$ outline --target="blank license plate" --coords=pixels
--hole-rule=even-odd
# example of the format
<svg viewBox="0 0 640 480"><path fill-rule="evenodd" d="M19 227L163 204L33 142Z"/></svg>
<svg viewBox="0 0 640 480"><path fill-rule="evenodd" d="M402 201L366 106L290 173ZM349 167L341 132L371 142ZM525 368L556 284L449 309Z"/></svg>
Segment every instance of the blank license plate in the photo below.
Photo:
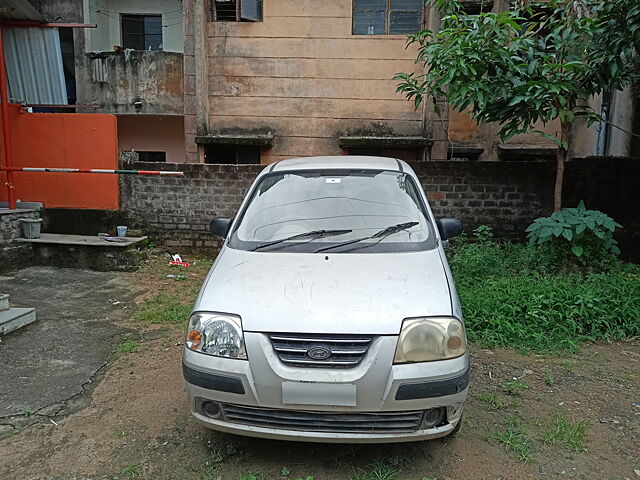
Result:
<svg viewBox="0 0 640 480"><path fill-rule="evenodd" d="M282 382L282 403L293 405L312 405L335 406L356 406L356 385L352 384L302 383L304 382Z"/></svg>

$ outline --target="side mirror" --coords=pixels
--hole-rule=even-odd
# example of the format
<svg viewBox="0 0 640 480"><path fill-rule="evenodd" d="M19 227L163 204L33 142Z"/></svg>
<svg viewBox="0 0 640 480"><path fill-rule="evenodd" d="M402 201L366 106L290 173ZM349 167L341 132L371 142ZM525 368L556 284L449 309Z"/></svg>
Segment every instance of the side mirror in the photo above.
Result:
<svg viewBox="0 0 640 480"><path fill-rule="evenodd" d="M442 240L445 241L459 235L463 232L463 224L461 220L453 218L443 218L436 221Z"/></svg>
<svg viewBox="0 0 640 480"><path fill-rule="evenodd" d="M213 219L210 224L210 230L212 234L225 238L227 235L231 225L232 219L228 218L219 217Z"/></svg>

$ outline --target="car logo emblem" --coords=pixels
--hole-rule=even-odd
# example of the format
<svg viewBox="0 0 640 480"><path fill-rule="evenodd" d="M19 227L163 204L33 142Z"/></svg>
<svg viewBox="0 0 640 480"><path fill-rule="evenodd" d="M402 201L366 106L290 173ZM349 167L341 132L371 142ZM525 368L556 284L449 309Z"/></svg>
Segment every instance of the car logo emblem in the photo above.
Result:
<svg viewBox="0 0 640 480"><path fill-rule="evenodd" d="M322 346L312 346L306 351L307 356L308 356L314 360L325 360L330 357L332 353L330 349L326 347Z"/></svg>

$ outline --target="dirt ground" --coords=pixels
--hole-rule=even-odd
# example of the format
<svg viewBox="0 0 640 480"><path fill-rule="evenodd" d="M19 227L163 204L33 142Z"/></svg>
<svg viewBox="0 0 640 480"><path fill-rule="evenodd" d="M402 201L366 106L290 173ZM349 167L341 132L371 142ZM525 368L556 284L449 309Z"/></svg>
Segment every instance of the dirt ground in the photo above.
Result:
<svg viewBox="0 0 640 480"><path fill-rule="evenodd" d="M87 397L86 407L69 415L42 415L35 424L17 430L0 441L0 479L94 479L250 480L291 478L383 480L401 479L525 479L529 478L640 479L640 340L585 346L576 355L558 356L522 355L510 350L486 350L473 345L470 396L461 433L455 438L406 444L363 446L299 443L252 439L208 431L191 420L183 390L180 363L183 336L182 325L136 322L128 314L116 320L123 333L117 341L136 340L136 351L114 353L93 380L95 387L84 392ZM188 297L196 292L208 264L188 271L190 277L179 283L165 277L170 268L162 266L165 259L158 257L139 273L119 274L121 282L146 290L136 301L160 291ZM571 446L549 440L548 435L558 418L568 420L571 426L585 420L584 445ZM526 458L519 454L515 444L528 443ZM510 429L513 442L497 440Z"/></svg>

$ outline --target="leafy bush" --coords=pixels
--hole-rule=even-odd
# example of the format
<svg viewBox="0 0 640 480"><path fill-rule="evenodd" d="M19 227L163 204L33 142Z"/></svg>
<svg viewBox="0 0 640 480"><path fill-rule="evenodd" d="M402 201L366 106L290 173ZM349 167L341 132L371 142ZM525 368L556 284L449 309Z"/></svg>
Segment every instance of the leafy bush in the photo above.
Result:
<svg viewBox="0 0 640 480"><path fill-rule="evenodd" d="M640 267L613 259L605 271L597 272L571 268L559 268L552 253L543 245L525 245L510 243L497 244L491 240L479 240L475 234L475 242L464 241L454 244L450 264L461 302L469 339L489 347L501 346L539 352L565 350L574 351L582 340L612 340L640 336Z"/></svg>
<svg viewBox="0 0 640 480"><path fill-rule="evenodd" d="M558 212L553 213L550 217L537 218L526 230L531 244L544 244L550 242L565 258L573 256L583 265L602 260L607 253L618 255L620 251L613 236L615 229L623 227L601 211L587 210L582 200L576 208L565 208Z"/></svg>

